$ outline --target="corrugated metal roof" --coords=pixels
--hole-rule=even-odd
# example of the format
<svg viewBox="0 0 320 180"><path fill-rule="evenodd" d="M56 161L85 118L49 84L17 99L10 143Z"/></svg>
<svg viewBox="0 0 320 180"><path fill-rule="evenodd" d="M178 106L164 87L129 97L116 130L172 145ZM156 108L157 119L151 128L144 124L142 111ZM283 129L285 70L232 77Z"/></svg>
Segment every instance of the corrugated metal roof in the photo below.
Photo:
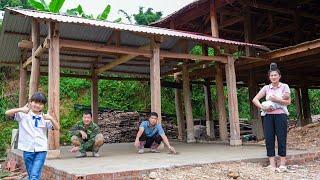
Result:
<svg viewBox="0 0 320 180"><path fill-rule="evenodd" d="M10 8L5 11L2 31L0 35L0 62L17 63L21 60L21 51L18 47L18 42L29 39L31 30L31 19L36 18L45 21L55 21L59 22L60 32L60 37L63 39L68 39L79 40L102 43L106 43L107 39L109 39L114 30L119 30L121 33L121 46L126 46L137 47L151 43L149 39L139 34L152 35L160 35L165 38L161 44L161 49L165 50L169 50L173 52L179 52L181 48L175 44L180 40L183 39L187 41L188 49L189 50L196 44L204 43L211 44L216 44L216 43L229 45L248 46L268 50L265 46L226 40L225 39L215 38L208 36L204 36L192 33L184 32L168 29L155 27L116 23L103 21L86 19L82 18L36 11ZM115 70L124 71L130 71L140 73L149 73L149 67L140 67L121 65L113 69ZM99 55L91 52L76 52L65 50L61 53L85 57L93 58ZM169 60L164 63L165 65L161 67L161 72L164 73L177 66L178 62ZM63 65L73 66L76 68L89 68L88 64L83 63L81 64L72 63L74 64L62 62ZM45 38L47 34L47 25L40 23L40 29L41 39ZM141 61L141 56L128 61ZM113 61L114 59L108 57L104 57L103 60ZM45 54L43 58L47 58Z"/></svg>
<svg viewBox="0 0 320 180"><path fill-rule="evenodd" d="M25 16L37 18L47 20L51 20L59 22L69 23L84 24L99 27L103 27L113 29L133 32L137 32L156 35L161 35L173 37L177 37L190 39L210 42L214 43L218 43L231 44L243 46L249 46L257 48L266 50L265 46L253 44L234 41L216 38L210 36L200 35L193 33L174 30L162 28L147 26L136 25L130 24L117 23L105 21L95 20L78 17L51 13L45 12L41 12L30 10L20 9L8 8L9 11L18 13Z"/></svg>

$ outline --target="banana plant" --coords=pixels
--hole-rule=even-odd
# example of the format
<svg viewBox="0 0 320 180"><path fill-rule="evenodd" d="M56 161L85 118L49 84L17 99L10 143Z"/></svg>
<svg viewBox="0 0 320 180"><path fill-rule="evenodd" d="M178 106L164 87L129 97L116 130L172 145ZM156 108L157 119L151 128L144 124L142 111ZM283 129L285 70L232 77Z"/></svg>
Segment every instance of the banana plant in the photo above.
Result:
<svg viewBox="0 0 320 180"><path fill-rule="evenodd" d="M59 13L65 1L66 0L51 0L48 6L45 0L28 0L29 5L33 8L40 11L44 11L48 12ZM109 5L107 5L101 14L100 14L95 18L94 18L92 14L86 14L83 10L82 6L80 5L76 6L78 7L72 9L68 9L66 12L66 14L85 18L90 19L96 19L105 21L108 17L111 10L111 6ZM122 19L120 17L113 22L121 22Z"/></svg>
<svg viewBox="0 0 320 180"><path fill-rule="evenodd" d="M56 13L60 12L61 9L65 1L66 0L52 0L50 1L49 5L43 0L37 1L39 0L28 0L29 5L35 9L40 11L44 11Z"/></svg>
<svg viewBox="0 0 320 180"><path fill-rule="evenodd" d="M86 14L85 13L83 10L82 6L80 5L76 6L78 7L72 9L68 9L66 12L68 15L81 17L89 19L94 19L93 15L91 13L90 15Z"/></svg>
<svg viewBox="0 0 320 180"><path fill-rule="evenodd" d="M109 14L111 10L111 6L109 5L108 4L102 13L98 15L96 19L102 20L106 20L107 19Z"/></svg>

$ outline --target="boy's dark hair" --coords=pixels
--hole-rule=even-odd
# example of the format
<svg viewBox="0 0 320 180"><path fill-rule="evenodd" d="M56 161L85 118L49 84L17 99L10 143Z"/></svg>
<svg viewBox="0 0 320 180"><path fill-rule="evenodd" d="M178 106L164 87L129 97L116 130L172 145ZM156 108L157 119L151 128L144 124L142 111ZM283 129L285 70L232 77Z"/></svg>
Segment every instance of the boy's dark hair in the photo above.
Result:
<svg viewBox="0 0 320 180"><path fill-rule="evenodd" d="M37 93L34 93L30 99L31 102L35 102L45 104L47 103L47 99L44 94L40 92L35 92Z"/></svg>
<svg viewBox="0 0 320 180"><path fill-rule="evenodd" d="M158 114L155 112L151 112L149 115L149 117L154 116L158 118Z"/></svg>
<svg viewBox="0 0 320 180"><path fill-rule="evenodd" d="M90 115L92 118L92 112L90 111L85 111L84 110L83 115Z"/></svg>

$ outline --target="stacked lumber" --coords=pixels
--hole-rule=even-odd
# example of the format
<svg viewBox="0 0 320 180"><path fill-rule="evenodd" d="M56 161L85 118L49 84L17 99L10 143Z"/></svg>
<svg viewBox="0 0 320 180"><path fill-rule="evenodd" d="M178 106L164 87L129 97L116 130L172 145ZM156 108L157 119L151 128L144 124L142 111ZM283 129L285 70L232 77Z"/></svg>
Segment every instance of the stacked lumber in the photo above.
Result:
<svg viewBox="0 0 320 180"><path fill-rule="evenodd" d="M134 142L136 134L138 130L140 124L142 120L147 120L147 113L129 112L120 111L106 110L107 111L100 112L98 116L98 124L103 135L106 143L117 143L130 142ZM162 125L164 130L169 139L177 139L177 126L173 124L172 120L164 116L162 118Z"/></svg>

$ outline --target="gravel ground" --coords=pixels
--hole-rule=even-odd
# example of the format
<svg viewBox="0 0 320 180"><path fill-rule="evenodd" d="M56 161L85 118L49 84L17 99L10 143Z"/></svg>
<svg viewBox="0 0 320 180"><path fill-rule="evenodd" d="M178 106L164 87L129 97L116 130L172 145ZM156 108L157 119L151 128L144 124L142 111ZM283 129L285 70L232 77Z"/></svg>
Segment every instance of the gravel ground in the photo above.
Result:
<svg viewBox="0 0 320 180"><path fill-rule="evenodd" d="M163 169L151 172L148 176L144 177L145 180L152 179L179 180L195 180L199 179L226 180L230 179L247 180L320 180L320 161L312 161L314 162L309 162L303 165L298 165L288 166L292 172L275 172L265 167L258 163L237 162L227 163L223 163L206 165L198 167L179 168L167 169Z"/></svg>

